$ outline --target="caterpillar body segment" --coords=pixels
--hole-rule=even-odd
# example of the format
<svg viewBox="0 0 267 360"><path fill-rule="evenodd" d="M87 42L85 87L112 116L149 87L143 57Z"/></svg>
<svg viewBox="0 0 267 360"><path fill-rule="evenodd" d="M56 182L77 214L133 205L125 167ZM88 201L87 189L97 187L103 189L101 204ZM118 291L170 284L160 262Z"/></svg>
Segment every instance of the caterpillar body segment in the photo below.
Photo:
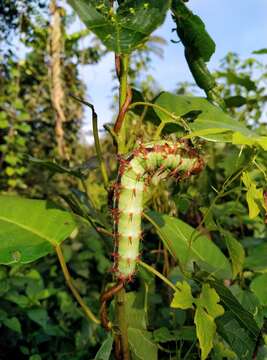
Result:
<svg viewBox="0 0 267 360"><path fill-rule="evenodd" d="M152 143L139 145L127 158L120 158L119 172L115 187L113 207L114 231L115 244L114 259L114 265L113 269L118 279L125 282L130 281L135 273L136 265L139 255L140 239L142 235L141 228L141 221L143 209L143 195L146 188L152 179L160 180L164 180L169 177L173 177L180 180L200 171L203 167L203 161L195 150L191 148L184 142L161 141Z"/></svg>

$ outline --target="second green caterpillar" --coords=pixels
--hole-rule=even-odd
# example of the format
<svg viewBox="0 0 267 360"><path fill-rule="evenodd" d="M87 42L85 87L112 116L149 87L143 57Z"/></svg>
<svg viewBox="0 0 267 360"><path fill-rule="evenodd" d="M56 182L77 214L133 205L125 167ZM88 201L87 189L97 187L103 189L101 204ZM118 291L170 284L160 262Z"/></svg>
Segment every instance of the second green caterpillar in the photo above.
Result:
<svg viewBox="0 0 267 360"><path fill-rule="evenodd" d="M114 270L118 279L125 282L130 281L135 272L136 264L139 257L139 246L141 235L141 219L143 211L143 194L153 176L163 180L169 177L173 177L179 180L199 172L203 167L203 161L196 151L183 142L160 141L146 145L142 144L135 149L129 157L120 159L119 174L115 185L113 211L115 247L114 258Z"/></svg>

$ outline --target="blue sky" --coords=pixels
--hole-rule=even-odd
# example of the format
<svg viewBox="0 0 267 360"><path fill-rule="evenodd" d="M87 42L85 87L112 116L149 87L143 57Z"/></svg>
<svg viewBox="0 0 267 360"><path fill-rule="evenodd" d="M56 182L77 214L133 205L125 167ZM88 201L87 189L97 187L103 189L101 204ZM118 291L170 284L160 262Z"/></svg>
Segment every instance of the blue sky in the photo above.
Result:
<svg viewBox="0 0 267 360"><path fill-rule="evenodd" d="M190 0L187 4L190 9L196 14L200 16L206 25L208 31L216 43L216 51L208 65L211 70L218 68L220 61L229 51L233 51L237 53L243 58L249 57L252 51L267 47L267 23L266 19L267 9L267 0ZM193 82L190 72L186 64L183 54L183 46L180 44L174 44L169 41L176 38L175 33L171 34L171 30L174 26L170 15L168 15L163 25L154 34L164 37L167 42L164 53L164 59L160 59L155 56L152 62L150 72L154 77L162 89L170 91L174 89L178 82L185 81ZM84 66L81 70L81 77L86 82L87 88L87 98L94 104L99 117L99 128L101 129L103 123L111 122L113 112L109 109L112 101L112 88L115 82L112 82L111 71L114 66L114 56L110 53L103 58L100 63L96 65ZM91 130L90 119L90 114L86 110L84 122L84 129L86 132ZM266 60L267 56L261 56L261 60ZM79 22L78 26L80 29L83 25Z"/></svg>

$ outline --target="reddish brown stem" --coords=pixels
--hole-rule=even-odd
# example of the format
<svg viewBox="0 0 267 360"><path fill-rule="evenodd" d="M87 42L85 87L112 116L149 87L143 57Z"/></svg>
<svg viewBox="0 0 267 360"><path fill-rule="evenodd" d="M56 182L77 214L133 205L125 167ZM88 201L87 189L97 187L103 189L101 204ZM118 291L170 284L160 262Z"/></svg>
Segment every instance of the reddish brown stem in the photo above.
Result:
<svg viewBox="0 0 267 360"><path fill-rule="evenodd" d="M120 55L116 54L115 55L115 66L116 74L118 78L119 79L120 79L121 71L121 59Z"/></svg>
<svg viewBox="0 0 267 360"><path fill-rule="evenodd" d="M122 289L124 285L123 282L120 282L114 286L103 293L100 298L100 304L101 302L100 311L100 318L102 326L108 331L112 330L111 329L110 320L109 322L108 315L107 306L107 302L111 300L115 295L117 293Z"/></svg>
<svg viewBox="0 0 267 360"><path fill-rule="evenodd" d="M124 118L130 104L131 104L132 98L132 91L130 86L127 86L127 94L125 102L124 102L122 107L120 110L114 126L114 131L117 135L120 130L123 123Z"/></svg>

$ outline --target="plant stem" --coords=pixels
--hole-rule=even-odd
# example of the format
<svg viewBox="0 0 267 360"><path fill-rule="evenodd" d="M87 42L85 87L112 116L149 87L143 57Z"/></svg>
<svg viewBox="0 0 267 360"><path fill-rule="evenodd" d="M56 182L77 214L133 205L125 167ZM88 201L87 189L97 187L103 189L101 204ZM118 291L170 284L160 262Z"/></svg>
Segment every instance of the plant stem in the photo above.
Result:
<svg viewBox="0 0 267 360"><path fill-rule="evenodd" d="M58 257L66 282L72 293L75 298L81 307L88 319L92 321L97 324L100 324L100 320L96 317L85 303L76 289L73 284L73 281L67 267L60 245L56 245L55 248L56 253Z"/></svg>
<svg viewBox="0 0 267 360"><path fill-rule="evenodd" d="M120 85L119 104L119 108L121 109L126 99L127 90L128 80L128 75L129 59L128 55L122 55L121 58L121 66L120 81Z"/></svg>
<svg viewBox="0 0 267 360"><path fill-rule="evenodd" d="M126 304L125 289L123 288L117 293L116 298L116 307L117 321L120 332L121 347L122 359L125 360L130 360L129 350L128 335L128 326L126 317L125 304Z"/></svg>
<svg viewBox="0 0 267 360"><path fill-rule="evenodd" d="M174 284L170 281L163 275L151 266L140 260L138 260L137 263L158 277L166 284L171 288L173 289L171 290L177 291L177 289Z"/></svg>
<svg viewBox="0 0 267 360"><path fill-rule="evenodd" d="M120 64L117 68L120 83L119 98L119 114L116 122L114 126L114 130L118 137L118 152L123 153L125 149L126 135L126 129L124 120L126 112L125 110L123 114L121 113L125 107L125 104L128 109L129 104L126 104L128 96L129 99L131 97L128 90L128 76L129 60L129 56L125 54L117 57L117 62L119 59Z"/></svg>
<svg viewBox="0 0 267 360"><path fill-rule="evenodd" d="M117 74L119 78L120 83L119 102L119 114L116 122L114 126L114 131L118 137L118 153L124 153L125 149L126 136L125 117L129 105L131 101L131 90L128 85L128 79L129 57L128 55L115 56L116 62L116 68ZM129 346L128 337L128 326L126 316L126 306L125 308L126 300L125 291L124 287L118 291L116 295L116 320L119 330L120 346L120 350L118 347L119 344L117 343L116 347L116 352L122 354L122 360L130 360Z"/></svg>
<svg viewBox="0 0 267 360"><path fill-rule="evenodd" d="M102 154L99 137L98 130L97 119L97 115L94 110L94 108L92 108L93 114L92 122L93 128L93 133L95 145L95 147L98 159L100 164L100 168L104 184L104 185L107 190L109 182L106 167Z"/></svg>
<svg viewBox="0 0 267 360"><path fill-rule="evenodd" d="M98 160L100 165L100 168L105 188L106 188L107 190L109 181L108 178L107 171L103 157L100 144L99 135L98 136L97 114L95 111L94 106L90 103L82 99L78 98L72 94L68 94L74 99L79 102L89 107L92 111L92 120L93 132L95 147L97 155Z"/></svg>

